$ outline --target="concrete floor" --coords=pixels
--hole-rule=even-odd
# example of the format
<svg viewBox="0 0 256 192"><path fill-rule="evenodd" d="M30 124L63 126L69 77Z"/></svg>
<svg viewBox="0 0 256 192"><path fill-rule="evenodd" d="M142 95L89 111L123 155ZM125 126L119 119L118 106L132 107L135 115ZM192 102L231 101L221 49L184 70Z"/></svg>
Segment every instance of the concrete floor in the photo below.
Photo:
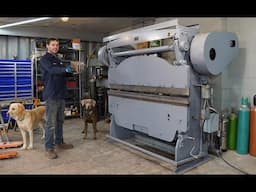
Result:
<svg viewBox="0 0 256 192"><path fill-rule="evenodd" d="M6 149L0 149L0 152L9 151L11 150L18 151L18 156L11 159L0 160L0 174L22 174L20 175L29 174L45 174L49 175L54 174L63 174L67 175L71 174L80 175L95 174L100 175L104 174L117 175L123 174L127 175L142 175L146 174L155 175L171 175L175 174L172 170L170 164L160 161L118 143L109 141L106 137L109 131L109 124L101 120L98 124L97 140L92 140L92 129L90 124L88 131L88 138L84 141L82 132L83 123L81 119L66 119L64 125L64 138L66 143L71 143L75 146L72 150L59 151L57 159L49 160L44 156L44 145L42 140L40 140L41 132L39 129L34 132L34 150L19 150L18 148ZM210 175L223 174L227 175L240 174L244 174L230 166L220 158L210 155L211 160L183 174L186 175L205 174ZM233 151L228 151L223 154L223 158L231 164L249 174L256 174L256 157L248 155L240 155ZM10 140L13 141L21 140L21 136L19 130L15 132L12 128L8 134Z"/></svg>

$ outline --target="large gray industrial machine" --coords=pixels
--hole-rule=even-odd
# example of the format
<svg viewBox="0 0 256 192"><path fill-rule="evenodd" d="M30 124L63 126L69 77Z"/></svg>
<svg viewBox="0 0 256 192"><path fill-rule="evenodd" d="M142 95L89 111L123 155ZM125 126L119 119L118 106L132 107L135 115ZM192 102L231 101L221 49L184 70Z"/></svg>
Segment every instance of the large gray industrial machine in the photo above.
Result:
<svg viewBox="0 0 256 192"><path fill-rule="evenodd" d="M112 115L109 138L127 145L142 152L160 159L171 163L176 172L183 172L201 164L209 159L208 151L210 135L218 131L219 115L211 104L211 78L220 75L224 69L234 58L238 52L238 39L235 33L227 32L223 32L199 33L199 25L187 26L182 26L178 24L178 20L171 20L165 22L109 36L103 39L105 46L101 47L98 53L98 60L109 67L108 74L109 92L108 90L109 104L109 111ZM140 44L145 42L147 46L139 49Z"/></svg>

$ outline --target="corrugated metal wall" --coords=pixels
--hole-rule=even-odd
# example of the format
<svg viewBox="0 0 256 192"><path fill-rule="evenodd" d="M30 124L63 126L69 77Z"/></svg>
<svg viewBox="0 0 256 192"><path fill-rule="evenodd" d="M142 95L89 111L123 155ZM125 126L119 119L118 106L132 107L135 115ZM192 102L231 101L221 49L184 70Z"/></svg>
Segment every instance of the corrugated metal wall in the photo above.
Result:
<svg viewBox="0 0 256 192"><path fill-rule="evenodd" d="M26 59L30 59L31 51L31 38L24 37L6 36L0 36L0 46L1 44L0 53L0 59L22 59L22 60Z"/></svg>
<svg viewBox="0 0 256 192"><path fill-rule="evenodd" d="M35 38L25 37L8 36L0 35L0 59L18 59L22 60L31 58L32 51L35 46ZM100 49L101 43L93 42L83 42L82 40L81 44L81 48L85 50L84 55L80 55L82 56L82 60L86 61L86 56L90 54L94 54L91 52L97 51L99 47Z"/></svg>

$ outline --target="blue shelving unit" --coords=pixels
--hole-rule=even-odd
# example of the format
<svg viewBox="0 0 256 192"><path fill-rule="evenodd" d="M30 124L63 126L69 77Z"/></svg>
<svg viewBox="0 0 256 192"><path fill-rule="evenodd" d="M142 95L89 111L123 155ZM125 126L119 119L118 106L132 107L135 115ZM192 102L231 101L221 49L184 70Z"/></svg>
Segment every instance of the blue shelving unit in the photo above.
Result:
<svg viewBox="0 0 256 192"><path fill-rule="evenodd" d="M30 60L0 60L0 102L3 101L27 100L32 102L33 98L33 74L32 61ZM7 121L8 119L6 112L7 112L7 108L3 108L2 110L2 114L4 121Z"/></svg>

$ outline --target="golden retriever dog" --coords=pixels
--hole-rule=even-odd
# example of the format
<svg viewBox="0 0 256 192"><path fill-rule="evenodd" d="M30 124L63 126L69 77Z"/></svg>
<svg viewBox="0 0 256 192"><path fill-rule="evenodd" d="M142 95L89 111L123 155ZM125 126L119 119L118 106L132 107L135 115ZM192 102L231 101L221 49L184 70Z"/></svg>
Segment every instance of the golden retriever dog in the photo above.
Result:
<svg viewBox="0 0 256 192"><path fill-rule="evenodd" d="M33 149L33 130L39 127L43 130L43 135L41 139L44 138L45 129L46 121L46 116L45 111L46 113L46 107L44 106L40 106L31 110L26 110L23 104L19 103L14 103L10 104L9 109L7 113L9 116L16 120L18 126L21 132L22 137L23 141L23 145L21 149Z"/></svg>
<svg viewBox="0 0 256 192"><path fill-rule="evenodd" d="M84 129L82 133L84 133L85 134L84 139L86 139L87 135L87 131L88 123L92 123L93 127L94 135L94 139L96 139L97 125L97 114L96 101L93 99L84 99L80 101L83 108L83 115L84 125Z"/></svg>

